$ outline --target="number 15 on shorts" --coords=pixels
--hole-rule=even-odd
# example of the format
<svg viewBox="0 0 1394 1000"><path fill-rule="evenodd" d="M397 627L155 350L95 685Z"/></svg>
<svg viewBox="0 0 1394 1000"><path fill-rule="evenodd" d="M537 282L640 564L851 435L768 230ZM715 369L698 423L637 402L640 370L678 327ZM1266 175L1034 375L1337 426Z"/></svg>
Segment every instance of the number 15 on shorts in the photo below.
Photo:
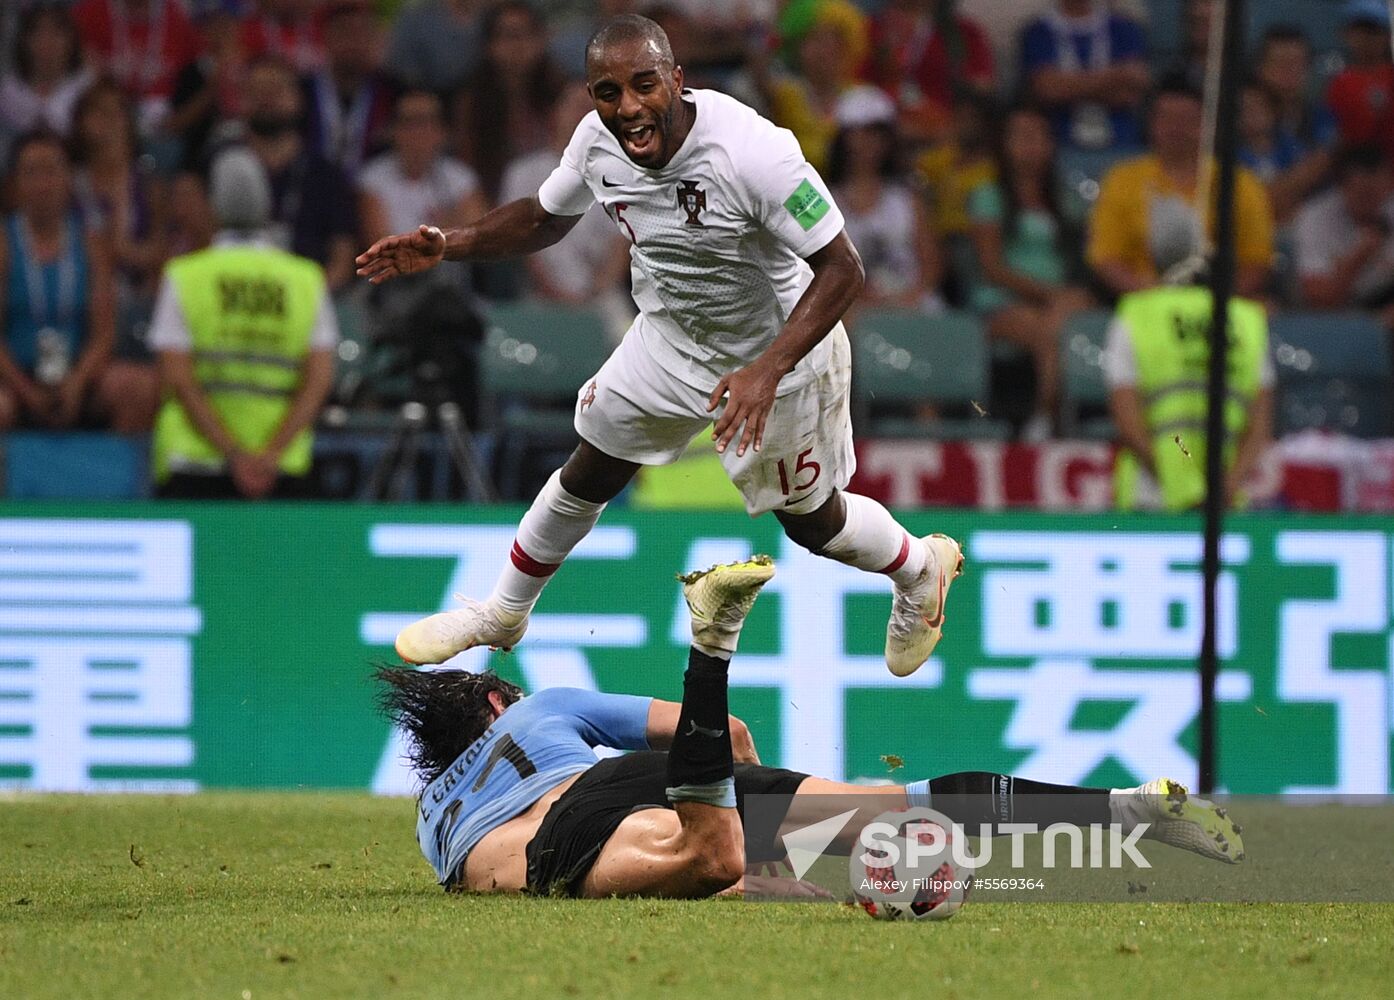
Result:
<svg viewBox="0 0 1394 1000"><path fill-rule="evenodd" d="M786 498L806 491L816 484L821 474L821 465L817 462L810 459L814 449L810 448L800 453L791 465L787 459L780 459L777 464L781 492Z"/></svg>

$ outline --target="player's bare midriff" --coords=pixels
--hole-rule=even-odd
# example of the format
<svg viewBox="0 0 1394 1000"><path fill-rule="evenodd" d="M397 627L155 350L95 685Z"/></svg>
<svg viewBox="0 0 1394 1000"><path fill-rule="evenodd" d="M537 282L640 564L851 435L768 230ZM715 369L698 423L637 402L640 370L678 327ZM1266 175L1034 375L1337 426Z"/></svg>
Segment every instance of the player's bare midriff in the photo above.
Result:
<svg viewBox="0 0 1394 1000"><path fill-rule="evenodd" d="M550 790L524 811L487 833L469 853L464 868L464 878L457 888L474 891L521 891L526 887L527 877L526 848L536 834L551 805L559 799L585 771L564 780Z"/></svg>

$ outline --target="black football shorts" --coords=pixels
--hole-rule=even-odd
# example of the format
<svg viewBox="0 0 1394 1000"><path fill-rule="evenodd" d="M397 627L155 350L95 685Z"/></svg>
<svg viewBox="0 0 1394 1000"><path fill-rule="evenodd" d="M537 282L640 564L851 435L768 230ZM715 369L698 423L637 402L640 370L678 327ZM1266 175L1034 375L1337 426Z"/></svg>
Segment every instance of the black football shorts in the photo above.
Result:
<svg viewBox="0 0 1394 1000"><path fill-rule="evenodd" d="M586 770L550 808L527 849L527 890L533 894L577 895L606 842L629 814L647 808L673 808L666 798L667 776L667 753L649 751L605 759ZM792 795L809 775L784 769L737 763L734 769L737 804L744 820L744 798L750 794ZM759 829L746 829L747 861L755 863L782 859L786 851L777 843L778 823L766 823Z"/></svg>

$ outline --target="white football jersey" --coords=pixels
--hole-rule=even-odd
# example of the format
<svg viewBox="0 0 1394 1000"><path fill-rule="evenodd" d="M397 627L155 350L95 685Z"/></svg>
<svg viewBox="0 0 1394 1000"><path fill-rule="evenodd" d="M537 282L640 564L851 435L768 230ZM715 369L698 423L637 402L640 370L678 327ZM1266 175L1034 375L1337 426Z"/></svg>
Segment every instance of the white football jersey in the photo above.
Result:
<svg viewBox="0 0 1394 1000"><path fill-rule="evenodd" d="M581 215L597 200L631 245L633 298L641 314L633 329L662 367L684 381L709 393L722 377L754 361L776 337L813 277L805 258L823 248L841 232L845 222L822 179L805 158L792 132L778 127L731 97L710 90L687 90L682 97L697 108L693 128L669 164L659 170L643 169L630 160L594 110L580 122L557 167L537 193L543 209L557 216ZM831 338L825 338L779 384L781 395L807 384L827 367Z"/></svg>

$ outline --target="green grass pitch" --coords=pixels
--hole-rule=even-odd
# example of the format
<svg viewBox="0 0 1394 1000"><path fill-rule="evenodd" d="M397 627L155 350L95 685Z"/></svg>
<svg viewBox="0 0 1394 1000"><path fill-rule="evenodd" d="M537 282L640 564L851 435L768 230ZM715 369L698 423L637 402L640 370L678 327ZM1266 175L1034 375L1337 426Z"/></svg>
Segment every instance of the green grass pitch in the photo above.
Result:
<svg viewBox="0 0 1394 1000"><path fill-rule="evenodd" d="M206 997L233 1000L336 997L702 997L1001 997L1019 995L1147 998L1385 995L1394 969L1394 905L970 904L957 918L941 924L879 924L850 907L710 901L576 901L444 895L414 847L414 810L408 801L330 794L207 794L189 797L14 797L0 800L0 998Z"/></svg>

